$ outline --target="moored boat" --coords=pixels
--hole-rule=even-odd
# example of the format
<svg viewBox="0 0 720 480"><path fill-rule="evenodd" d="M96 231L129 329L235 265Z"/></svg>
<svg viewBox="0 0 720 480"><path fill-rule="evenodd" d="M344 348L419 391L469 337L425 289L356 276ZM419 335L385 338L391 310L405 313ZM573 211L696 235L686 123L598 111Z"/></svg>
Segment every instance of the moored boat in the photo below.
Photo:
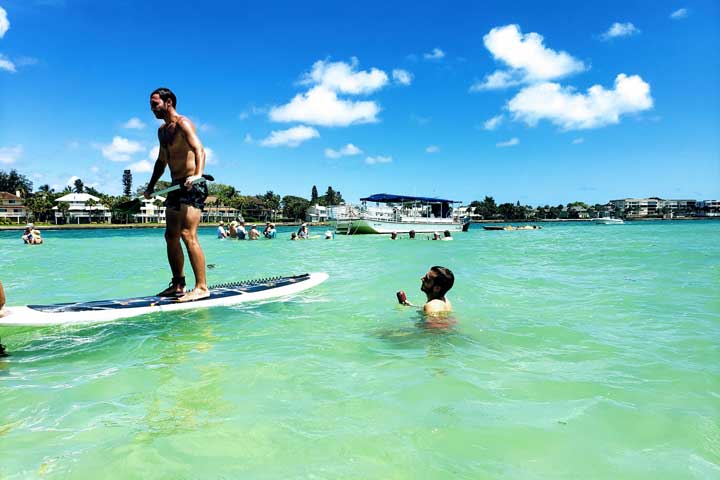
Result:
<svg viewBox="0 0 720 480"><path fill-rule="evenodd" d="M617 218L603 217L599 217L601 218L593 218L592 221L596 224L603 224L607 225L616 224L624 224L624 220Z"/></svg>
<svg viewBox="0 0 720 480"><path fill-rule="evenodd" d="M380 193L361 199L362 204L355 218L344 219L336 221L335 227L338 234L376 234L407 233L411 231L422 233L442 232L446 230L453 232L459 232L465 230L463 226L469 222L469 218L454 219L452 214L454 205L462 202L452 200L429 197L418 197Z"/></svg>

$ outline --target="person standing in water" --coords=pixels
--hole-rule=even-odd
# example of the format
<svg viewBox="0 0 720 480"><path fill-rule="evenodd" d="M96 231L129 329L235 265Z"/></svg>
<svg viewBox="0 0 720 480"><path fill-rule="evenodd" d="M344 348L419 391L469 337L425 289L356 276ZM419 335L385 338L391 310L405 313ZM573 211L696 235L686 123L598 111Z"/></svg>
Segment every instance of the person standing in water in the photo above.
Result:
<svg viewBox="0 0 720 480"><path fill-rule="evenodd" d="M157 294L161 296L173 296L180 295L179 302L196 300L210 296L206 281L206 270L205 257L197 236L197 230L208 193L208 188L204 181L196 182L202 178L206 160L206 155L202 144L191 121L176 111L177 101L175 94L167 88L158 88L150 94L150 108L155 117L164 121L158 130L160 148L151 179L144 194L146 199L152 197L155 185L169 166L173 185L183 185L181 189L169 193L166 202L166 227L165 236L167 247L167 254L173 277L168 288ZM181 238L185 245L195 278L195 286L192 291L185 293L184 254L180 242Z"/></svg>

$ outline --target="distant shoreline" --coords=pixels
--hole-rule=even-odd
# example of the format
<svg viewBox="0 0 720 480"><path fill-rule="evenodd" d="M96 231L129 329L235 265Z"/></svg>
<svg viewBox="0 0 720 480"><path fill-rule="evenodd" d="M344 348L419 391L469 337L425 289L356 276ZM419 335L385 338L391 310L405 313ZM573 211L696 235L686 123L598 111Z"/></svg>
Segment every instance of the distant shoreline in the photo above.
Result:
<svg viewBox="0 0 720 480"><path fill-rule="evenodd" d="M166 224L152 223L145 223L143 224L81 224L59 225L47 224L49 225L37 224L37 227L42 230L82 230L105 229L111 230L116 229L164 229ZM492 220L471 221L472 224L515 223L550 223L583 222L590 223L594 219L550 219L528 220L506 220L490 219ZM687 221L720 220L720 217L683 217L679 218L668 219L656 218L641 218L625 219L626 222L665 221ZM17 225L4 225L0 226L0 231L21 231L27 227L22 223ZM276 226L293 227L300 227L300 223L291 223L273 222ZM328 222L324 222L312 223L308 222L309 227L327 227L332 225ZM203 223L199 227L216 227L219 223ZM261 225L266 222L246 222L246 224L251 224Z"/></svg>

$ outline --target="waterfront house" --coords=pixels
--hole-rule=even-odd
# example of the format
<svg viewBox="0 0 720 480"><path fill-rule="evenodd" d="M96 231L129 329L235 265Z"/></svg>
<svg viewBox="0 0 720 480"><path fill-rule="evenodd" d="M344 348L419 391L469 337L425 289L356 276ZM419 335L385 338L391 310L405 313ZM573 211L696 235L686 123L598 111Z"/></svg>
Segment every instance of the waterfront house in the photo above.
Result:
<svg viewBox="0 0 720 480"><path fill-rule="evenodd" d="M164 205L166 198L161 196L157 196L149 199L143 198L141 201L140 213L134 216L137 222L142 223L166 223L166 209Z"/></svg>
<svg viewBox="0 0 720 480"><path fill-rule="evenodd" d="M359 215L352 205L348 205L344 204L340 205L326 206L316 204L310 206L306 211L306 220L310 222L323 222L352 219Z"/></svg>
<svg viewBox="0 0 720 480"><path fill-rule="evenodd" d="M85 193L71 193L54 200L59 204L53 207L55 219L55 223L89 223L93 221L105 223L110 223L111 219L111 211L105 206L101 204L98 197ZM62 202L68 205L66 218L62 208L58 205Z"/></svg>
<svg viewBox="0 0 720 480"><path fill-rule="evenodd" d="M7 192L0 192L0 219L8 219L16 223L26 222L28 219L29 211L19 193L15 194Z"/></svg>
<svg viewBox="0 0 720 480"><path fill-rule="evenodd" d="M238 218L242 218L241 212L234 208L223 205L216 196L208 196L205 202L206 205L202 214L202 222L210 223L222 221L229 222L237 219Z"/></svg>

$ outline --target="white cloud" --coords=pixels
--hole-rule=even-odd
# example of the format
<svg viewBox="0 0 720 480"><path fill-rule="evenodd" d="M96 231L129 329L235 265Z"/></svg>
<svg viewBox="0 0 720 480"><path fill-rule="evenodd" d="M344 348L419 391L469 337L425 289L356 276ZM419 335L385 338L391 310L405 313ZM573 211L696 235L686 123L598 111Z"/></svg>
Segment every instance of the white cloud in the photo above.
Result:
<svg viewBox="0 0 720 480"><path fill-rule="evenodd" d="M66 181L65 185L68 186L74 186L75 181L81 178L77 177L79 176L72 176Z"/></svg>
<svg viewBox="0 0 720 480"><path fill-rule="evenodd" d="M439 147L434 145L429 145L431 146L426 147L425 152L428 153L436 153L440 151L440 149Z"/></svg>
<svg viewBox="0 0 720 480"><path fill-rule="evenodd" d="M10 23L7 17L7 13L1 6L0 8L0 38L3 38L5 34L9 29L10 27Z"/></svg>
<svg viewBox="0 0 720 480"><path fill-rule="evenodd" d="M423 54L423 58L427 60L437 60L442 58L445 57L445 52L442 50L436 47L431 52Z"/></svg>
<svg viewBox="0 0 720 480"><path fill-rule="evenodd" d="M137 117L133 117L123 124L123 128L128 129L136 129L140 130L145 128L146 124L143 122Z"/></svg>
<svg viewBox="0 0 720 480"><path fill-rule="evenodd" d="M153 165L147 160L141 160L137 162L130 164L126 168L130 170L134 173L144 173L153 171Z"/></svg>
<svg viewBox="0 0 720 480"><path fill-rule="evenodd" d="M622 37L636 35L642 32L637 28L630 22L625 23L621 23L615 22L608 30L601 35L602 40L607 40L618 37Z"/></svg>
<svg viewBox="0 0 720 480"><path fill-rule="evenodd" d="M270 120L278 122L297 122L325 126L346 126L354 124L378 122L377 115L381 108L373 101L356 101L339 98L339 94L353 95L370 94L387 85L388 77L386 73L376 68L365 71L355 71L359 61L353 57L351 63L319 61L314 63L311 71L303 76L301 84L311 86L306 92L298 94L286 105L271 107L269 114Z"/></svg>
<svg viewBox="0 0 720 480"><path fill-rule="evenodd" d="M597 84L588 89L587 94L577 93L570 87L563 87L556 83L542 83L523 88L507 105L508 110L513 113L515 120L521 120L534 127L539 120L546 119L566 130L589 129L618 123L622 114L638 112L652 108L653 100L650 94L650 86L640 76L620 74L616 77L614 89L608 90Z"/></svg>
<svg viewBox="0 0 720 480"><path fill-rule="evenodd" d="M503 88L521 83L530 83L559 78L578 72L584 71L587 67L580 61L563 51L557 52L544 46L542 36L534 32L523 35L518 25L513 24L494 28L484 36L484 43L495 59L504 63L511 68L506 71L497 71L487 76L483 82L478 82L471 87L471 91Z"/></svg>
<svg viewBox="0 0 720 480"><path fill-rule="evenodd" d="M585 139L581 137L577 138L572 141L572 144L580 144L584 143Z"/></svg>
<svg viewBox="0 0 720 480"><path fill-rule="evenodd" d="M314 63L311 72L306 74L300 84L307 85L318 85L335 92L354 95L371 93L385 86L388 82L388 76L384 71L374 68L368 71L362 71L356 72L355 69L359 63L357 58L352 57L350 65L344 62L334 62L318 61Z"/></svg>
<svg viewBox="0 0 720 480"><path fill-rule="evenodd" d="M413 79L412 73L402 69L392 69L392 77L395 82L399 84L407 86L411 84Z"/></svg>
<svg viewBox="0 0 720 480"><path fill-rule="evenodd" d="M318 131L313 128L302 125L279 131L272 131L271 134L260 142L261 145L267 147L276 147L281 146L296 147L306 141L320 136Z"/></svg>
<svg viewBox="0 0 720 480"><path fill-rule="evenodd" d="M22 155L23 151L22 145L17 145L13 147L0 147L0 164L5 164L7 165L15 163L20 156Z"/></svg>
<svg viewBox="0 0 720 480"><path fill-rule="evenodd" d="M70 141L66 144L67 148L72 149L77 149L80 147L80 143L77 141L73 140L71 141Z"/></svg>
<svg viewBox="0 0 720 480"><path fill-rule="evenodd" d="M388 163L391 163L393 159L392 158L391 156L379 156L371 157L373 156L369 156L365 159L365 163L369 165Z"/></svg>
<svg viewBox="0 0 720 480"><path fill-rule="evenodd" d="M2 54L0 54L0 70L4 70L13 73L17 72L15 64Z"/></svg>
<svg viewBox="0 0 720 480"><path fill-rule="evenodd" d="M478 81L471 85L469 92L475 92L506 88L523 83L523 75L516 71L509 71L497 70L491 74L487 75L483 81Z"/></svg>
<svg viewBox="0 0 720 480"><path fill-rule="evenodd" d="M244 138L244 143L248 144L252 144L254 141L253 137L248 133L247 132Z"/></svg>
<svg viewBox="0 0 720 480"><path fill-rule="evenodd" d="M379 106L373 101L352 101L339 99L335 92L322 86L317 86L304 93L296 95L289 104L277 107L273 107L270 111L270 119L277 122L300 122L324 126L347 126L352 124L373 123L378 121L377 116L380 110Z"/></svg>
<svg viewBox="0 0 720 480"><path fill-rule="evenodd" d="M688 14L688 10L685 8L680 8L670 14L670 18L676 20L686 18Z"/></svg>
<svg viewBox="0 0 720 480"><path fill-rule="evenodd" d="M268 109L264 107L258 107L253 105L239 114L238 117L240 120L244 120L248 118L252 115L260 115L268 113Z"/></svg>
<svg viewBox="0 0 720 480"><path fill-rule="evenodd" d="M214 150L208 147L204 147L204 149L206 156L206 164L209 165L217 165L218 163L218 159L214 152Z"/></svg>
<svg viewBox="0 0 720 480"><path fill-rule="evenodd" d="M411 121L412 121L422 126L426 125L431 122L431 117L424 117L413 114L411 114L410 117Z"/></svg>
<svg viewBox="0 0 720 480"><path fill-rule="evenodd" d="M100 170L101 169L97 166L92 166L90 169L92 173L98 173Z"/></svg>
<svg viewBox="0 0 720 480"><path fill-rule="evenodd" d="M504 115L500 114L489 119L483 123L483 127L485 130L492 131L496 129L502 122L504 119Z"/></svg>
<svg viewBox="0 0 720 480"><path fill-rule="evenodd" d="M339 158L343 156L351 156L361 154L363 153L361 149L350 143L338 150L334 150L327 147L324 152L326 157L335 159Z"/></svg>
<svg viewBox="0 0 720 480"><path fill-rule="evenodd" d="M158 159L159 155L160 147L156 145L156 146L150 149L148 156L149 160L154 162Z"/></svg>
<svg viewBox="0 0 720 480"><path fill-rule="evenodd" d="M114 136L111 144L100 146L103 156L111 161L120 162L131 161L131 155L144 151L145 149L140 143L118 136Z"/></svg>
<svg viewBox="0 0 720 480"><path fill-rule="evenodd" d="M508 147L517 145L520 143L518 137L514 137L509 140L504 142L500 142L495 145L498 147Z"/></svg>

